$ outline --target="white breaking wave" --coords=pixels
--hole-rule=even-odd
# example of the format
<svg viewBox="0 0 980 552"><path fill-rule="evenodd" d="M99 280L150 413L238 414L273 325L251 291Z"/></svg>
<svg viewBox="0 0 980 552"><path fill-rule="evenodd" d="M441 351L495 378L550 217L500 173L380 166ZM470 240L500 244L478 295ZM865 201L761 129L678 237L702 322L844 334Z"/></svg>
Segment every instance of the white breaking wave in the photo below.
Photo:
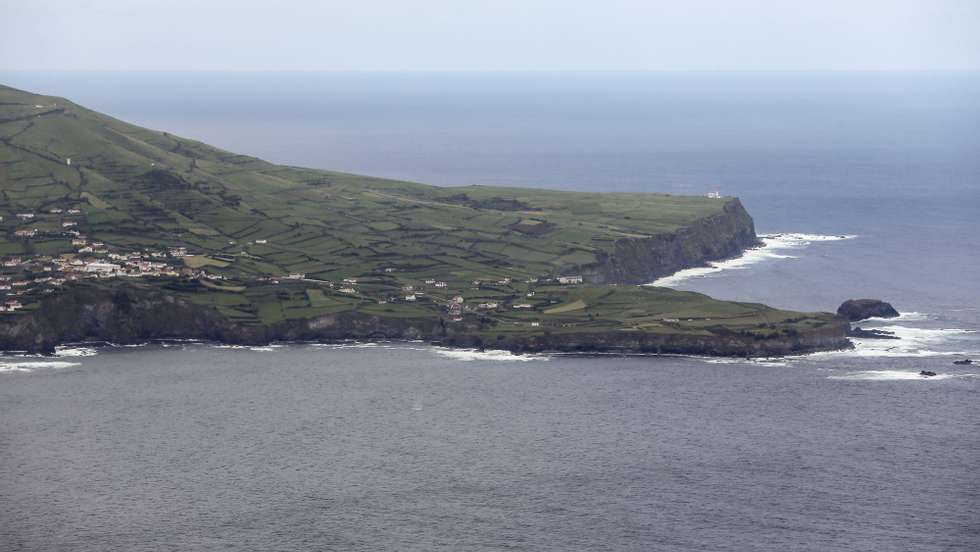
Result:
<svg viewBox="0 0 980 552"><path fill-rule="evenodd" d="M505 350L489 350L481 351L474 349L453 349L438 347L434 347L430 349L437 354L444 357L466 362L473 361L516 361L521 362L541 360L546 361L550 359L549 356L536 354L515 354Z"/></svg>
<svg viewBox="0 0 980 552"><path fill-rule="evenodd" d="M374 348L432 352L440 356L466 362L475 361L516 361L521 362L539 360L549 360L549 356L537 354L515 354L505 350L490 350L480 351L476 349L458 349L443 347L437 347L425 345L421 346L409 346L403 343L373 342L365 342L361 343L341 343L309 344L317 348L334 350L341 349L367 349ZM413 343L424 343L421 341L414 341Z"/></svg>
<svg viewBox="0 0 980 552"><path fill-rule="evenodd" d="M366 342L362 343L311 343L310 346L318 348L333 349L345 349L374 348L383 346L379 343L375 342Z"/></svg>
<svg viewBox="0 0 980 552"><path fill-rule="evenodd" d="M956 328L935 329L915 328L905 326L891 325L878 328L882 330L893 332L900 340L862 339L852 339L856 346L854 351L858 356L871 357L915 357L938 356L971 355L969 351L950 351L936 350L937 346L944 345L977 333L976 331Z"/></svg>
<svg viewBox="0 0 980 552"><path fill-rule="evenodd" d="M856 347L851 350L833 351L813 353L805 356L810 358L831 357L906 357L951 356L976 356L979 351L949 350L936 350L941 346L966 342L979 333L975 330L952 328L931 329L892 325L875 327L892 333L901 339L872 339L850 338Z"/></svg>
<svg viewBox="0 0 980 552"><path fill-rule="evenodd" d="M26 362L0 362L0 373L30 373L37 369L62 369L80 365L81 363L61 361L28 361Z"/></svg>
<svg viewBox="0 0 980 552"><path fill-rule="evenodd" d="M258 352L274 352L283 346L279 345L255 346L222 344L220 345L213 345L214 348L226 349L243 350Z"/></svg>
<svg viewBox="0 0 980 552"><path fill-rule="evenodd" d="M795 233L781 233L777 234L763 234L758 237L763 242L761 246L747 250L740 256L732 259L710 263L705 267L692 268L679 271L671 275L659 279L647 285L670 287L690 279L704 277L727 270L741 270L765 260L776 259L792 259L797 257L784 252L804 248L815 242L824 242L854 239L857 235L826 235Z"/></svg>
<svg viewBox="0 0 980 552"><path fill-rule="evenodd" d="M876 323L883 322L887 323L900 322L905 322L929 320L935 318L934 316L926 313L912 312L900 312L898 317L887 318L871 317L860 321L859 324Z"/></svg>
<svg viewBox="0 0 980 552"><path fill-rule="evenodd" d="M861 371L840 375L836 375L828 376L828 379L851 381L938 381L959 378L970 378L977 377L979 374L938 374L934 376L924 376L916 371L886 370L870 370L868 371Z"/></svg>
<svg viewBox="0 0 980 552"><path fill-rule="evenodd" d="M751 358L719 357L694 356L690 357L706 363L715 364L748 364L760 366L775 367L784 367L789 365L788 360L783 358Z"/></svg>
<svg viewBox="0 0 980 552"><path fill-rule="evenodd" d="M98 354L97 350L95 348L85 347L57 347L54 356L59 357L85 357L94 356Z"/></svg>

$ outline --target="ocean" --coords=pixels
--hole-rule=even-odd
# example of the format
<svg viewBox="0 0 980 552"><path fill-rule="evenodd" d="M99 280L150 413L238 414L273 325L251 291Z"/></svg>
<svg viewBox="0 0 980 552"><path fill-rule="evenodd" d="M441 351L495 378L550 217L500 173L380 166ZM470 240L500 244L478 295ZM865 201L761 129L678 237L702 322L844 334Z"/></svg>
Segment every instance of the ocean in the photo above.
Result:
<svg viewBox="0 0 980 552"><path fill-rule="evenodd" d="M663 278L656 284L792 309L832 311L847 298L872 297L890 301L903 316L860 325L894 331L902 340L858 340L855 350L781 359L738 360L678 357L516 356L501 352L451 351L416 343L234 347L187 343L110 348L68 347L54 357L0 357L0 542L15 550L212 550L216 548L287 550L974 550L980 547L980 367L951 364L980 352L980 75L949 73L169 73L160 74L0 73L0 83L67 98L119 118L277 162L447 185L486 184L564 189L737 195L753 217L765 246L737 259Z"/></svg>

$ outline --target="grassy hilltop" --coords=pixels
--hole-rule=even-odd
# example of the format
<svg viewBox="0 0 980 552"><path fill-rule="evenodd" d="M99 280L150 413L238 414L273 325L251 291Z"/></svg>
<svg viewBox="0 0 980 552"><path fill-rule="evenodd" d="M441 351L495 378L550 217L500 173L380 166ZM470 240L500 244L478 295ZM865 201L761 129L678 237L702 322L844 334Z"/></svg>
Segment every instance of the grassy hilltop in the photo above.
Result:
<svg viewBox="0 0 980 552"><path fill-rule="evenodd" d="M74 285L122 286L161 290L215 310L235 324L267 327L284 322L354 312L383 319L444 318L451 322L447 333L491 335L511 333L621 331L700 335L740 332L763 338L821 327L829 320L826 315L786 312L755 304L716 301L703 295L670 290L590 283L595 267L628 265L623 252L650 243L675 243L707 221L721 220L738 205L737 200L634 193L578 193L480 186L445 188L334 172L276 165L166 133L135 126L60 99L0 86L0 258L19 258L23 263L1 269L8 279L21 285L5 292L25 305L14 316L30 312L51 294L68 293ZM135 278L70 274L71 264L94 263L137 253L167 266ZM560 284L557 277L586 274L585 283ZM54 284L40 276L55 274Z"/></svg>

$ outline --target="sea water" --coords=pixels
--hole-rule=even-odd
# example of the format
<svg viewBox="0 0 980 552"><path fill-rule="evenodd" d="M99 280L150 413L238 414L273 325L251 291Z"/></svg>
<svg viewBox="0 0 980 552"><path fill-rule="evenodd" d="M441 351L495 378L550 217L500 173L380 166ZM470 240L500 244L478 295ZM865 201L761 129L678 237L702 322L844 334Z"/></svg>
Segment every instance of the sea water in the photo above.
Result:
<svg viewBox="0 0 980 552"><path fill-rule="evenodd" d="M679 273L654 283L798 310L833 310L844 298L873 297L891 301L903 316L860 324L894 332L901 340L856 340L855 350L759 360L640 356L528 356L438 348L416 343L231 347L186 342L128 348L68 347L53 357L0 357L0 541L13 549L131 550L236 548L290 550L972 550L980 546L979 366L953 366L953 360L980 356L980 79L970 74L7 74L1 83L65 97L118 117L273 161L441 184L496 184L567 189L738 195L754 218L763 246L739 258Z"/></svg>

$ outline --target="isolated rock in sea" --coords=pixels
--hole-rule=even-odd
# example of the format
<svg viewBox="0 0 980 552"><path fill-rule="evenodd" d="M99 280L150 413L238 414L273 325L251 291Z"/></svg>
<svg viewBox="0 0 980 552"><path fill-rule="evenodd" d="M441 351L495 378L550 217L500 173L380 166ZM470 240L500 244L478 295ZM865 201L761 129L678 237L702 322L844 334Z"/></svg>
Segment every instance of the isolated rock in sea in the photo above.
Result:
<svg viewBox="0 0 980 552"><path fill-rule="evenodd" d="M847 333L848 337L868 339L900 339L894 332L872 329L870 330L859 327L851 328Z"/></svg>
<svg viewBox="0 0 980 552"><path fill-rule="evenodd" d="M851 321L858 321L873 317L884 318L892 318L900 315L890 303L875 299L853 299L843 302L837 310L837 315Z"/></svg>

